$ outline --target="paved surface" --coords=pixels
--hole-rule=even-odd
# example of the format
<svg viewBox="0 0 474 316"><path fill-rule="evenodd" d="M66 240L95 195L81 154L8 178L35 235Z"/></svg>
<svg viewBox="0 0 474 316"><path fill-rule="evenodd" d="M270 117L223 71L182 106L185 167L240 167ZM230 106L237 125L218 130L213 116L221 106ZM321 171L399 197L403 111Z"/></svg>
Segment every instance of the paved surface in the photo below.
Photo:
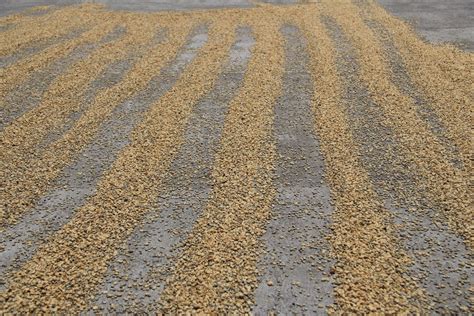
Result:
<svg viewBox="0 0 474 316"><path fill-rule="evenodd" d="M145 11L174 10L201 9L207 9L229 7L248 7L252 6L251 1L247 0L162 0L140 1L112 0L101 0L92 2L105 4L112 9L122 10ZM52 5L61 6L71 4L77 4L91 1L73 0L21 0L19 1L2 1L0 4L0 15L6 15L37 6L48 5Z"/></svg>
<svg viewBox="0 0 474 316"><path fill-rule="evenodd" d="M157 309L156 301L163 290L166 280L172 272L172 263L181 251L179 244L184 241L208 201L210 188L209 178L215 154L221 135L228 104L241 83L252 46L254 42L249 28L238 29L236 41L229 54L229 59L219 79L215 90L211 91L196 107L188 124L186 132L186 140L171 168L166 190L158 198L156 209L143 219L143 224L134 231L110 267L101 289L102 293L94 304L103 312L122 312L150 313ZM192 46L196 52L196 44L203 45L203 38ZM167 205L163 208L158 209L161 205Z"/></svg>
<svg viewBox="0 0 474 316"><path fill-rule="evenodd" d="M468 0L456 0L447 2L442 0L378 0L382 5L392 13L412 23L420 34L428 40L435 43L445 42L456 43L461 47L473 51L474 47L474 3ZM159 10L172 10L216 8L223 7L245 7L252 6L252 2L247 0L186 0L172 1L158 0L142 2L133 2L121 0L100 0L96 2L105 4L113 9L150 11ZM1 1L0 6L0 15L6 15L39 5L61 5L82 3L78 0L39 0L22 0L18 1ZM263 2L278 4L286 4L297 3L297 0L268 0Z"/></svg>
<svg viewBox="0 0 474 316"><path fill-rule="evenodd" d="M283 95L275 106L275 124L274 129L277 146L278 159L276 174L277 195L273 212L273 218L269 223L264 237L266 251L259 265L261 271L260 282L256 292L256 304L253 312L257 315L265 315L270 311L283 314L323 313L333 302L334 281L331 274L334 263L329 256L329 245L323 236L329 232L332 211L329 188L323 180L324 164L317 139L312 131L311 108L310 96L312 85L307 56L304 52L306 44L297 28L285 26L281 30L286 39L286 70L283 80Z"/></svg>
<svg viewBox="0 0 474 316"><path fill-rule="evenodd" d="M454 0L450 1L436 0L379 0L380 4L384 6L389 12L410 22L425 39L434 43L454 43L463 49L474 50L474 2L467 0ZM123 10L147 11L170 10L203 9L229 7L253 7L252 1L246 0L160 0L142 1L108 0L99 0L93 2L106 4L109 8ZM85 2L80 0L25 0L13 1L5 0L0 3L0 16L10 14L40 5L62 5L75 4ZM291 4L298 3L298 0L266 0L262 2L277 4Z"/></svg>
<svg viewBox="0 0 474 316"><path fill-rule="evenodd" d="M447 1L441 0L378 0L389 12L410 22L423 37L434 43L441 43L445 42L454 43L467 50L474 51L474 2L469 0L451 0Z"/></svg>
<svg viewBox="0 0 474 316"><path fill-rule="evenodd" d="M364 1L296 4L292 1L268 0L266 5L255 6L249 1L153 1L132 5L124 1L102 1L114 10L97 10L96 6L66 7L67 1L1 2L2 15L41 4L56 4L0 19L0 313L117 313L294 314L354 313L473 314L472 289L474 282L472 213L469 181L472 152L471 122L473 53L428 43L378 6ZM432 40L454 39L442 23L470 29L468 18L456 18L472 9L470 4L457 2L440 14L441 2L383 2L389 10L420 18L419 33L430 27ZM429 26L432 15L439 23ZM223 5L234 10L216 10Z"/></svg>

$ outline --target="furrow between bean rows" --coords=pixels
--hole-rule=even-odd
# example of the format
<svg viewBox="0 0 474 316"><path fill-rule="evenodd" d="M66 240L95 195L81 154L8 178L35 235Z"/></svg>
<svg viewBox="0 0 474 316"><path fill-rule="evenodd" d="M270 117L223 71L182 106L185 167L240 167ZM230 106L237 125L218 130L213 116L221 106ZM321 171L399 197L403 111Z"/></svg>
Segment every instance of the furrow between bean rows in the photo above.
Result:
<svg viewBox="0 0 474 316"><path fill-rule="evenodd" d="M5 57L23 48L57 36L65 35L76 28L87 26L97 16L97 12L93 10L94 6L89 7L83 6L82 10L78 11L76 7L66 7L53 12L52 14L34 18L20 27L14 28L2 33L0 44L0 56Z"/></svg>
<svg viewBox="0 0 474 316"><path fill-rule="evenodd" d="M162 73L166 74L153 79L153 83L137 97L123 103L114 110L109 118L102 123L98 132L94 137L92 142L77 155L72 154L68 159L63 159L60 166L55 166L58 170L60 177L52 183L52 189L39 201L35 207L26 214L19 223L9 227L4 231L0 233L1 246L3 250L0 254L0 276L16 269L32 256L38 245L67 222L78 208L84 204L85 200L95 192L95 186L105 170L111 166L120 150L129 143L128 137L132 129L141 119L143 114L153 102L171 86L187 62L179 59L167 66L170 70L176 64L181 64L180 69L175 73L164 69ZM37 164L30 169L35 173L39 173ZM56 159L61 152L57 149L53 154ZM73 162L62 171L61 167L65 167L71 158ZM44 183L39 186L46 190L48 186ZM153 73L159 72L159 68L149 70ZM175 46L179 47L181 43L177 42ZM186 49L179 57L186 54ZM183 31L188 30L183 25ZM162 79L166 75L166 80Z"/></svg>
<svg viewBox="0 0 474 316"><path fill-rule="evenodd" d="M6 31L7 30L13 27L17 24L24 20L23 22L28 21L28 18L32 18L27 15L28 14L20 13L16 13L14 14L10 14L0 17L0 30L4 30L6 27Z"/></svg>
<svg viewBox="0 0 474 316"><path fill-rule="evenodd" d="M15 24L13 21L12 23L8 23L2 24L0 26L0 34L13 28L14 28Z"/></svg>
<svg viewBox="0 0 474 316"><path fill-rule="evenodd" d="M0 170L0 176L5 184L0 192L0 197L4 202L0 207L0 224L4 225L12 222L27 209L32 206L28 198L32 194L38 194L33 190L25 189L24 182L16 180L24 177L25 173L32 171L29 165L41 156L41 147L38 147L47 135L66 126L71 114L81 109L82 99L93 80L103 72L109 64L122 59L131 51L143 48L153 37L156 26L152 20L145 22L133 19L127 26L127 33L118 41L103 45L87 58L76 63L64 74L57 78L50 88L44 95L41 104L25 114L4 129L1 135L0 156L2 163Z"/></svg>
<svg viewBox="0 0 474 316"><path fill-rule="evenodd" d="M364 23L355 5L349 3L327 10L328 14L333 16L353 43L360 65L362 78L373 99L383 110L384 124L393 128L396 138L400 145L402 155L406 155L411 164L405 167L417 172L422 176L417 181L418 187L425 188L427 197L446 219L451 227L463 236L468 244L474 242L474 234L468 227L474 218L472 208L469 207L470 201L468 190L467 178L456 168L450 164L443 147L432 134L427 123L420 118L415 109L414 100L404 94L392 83L389 67L380 52L383 51L373 33Z"/></svg>
<svg viewBox="0 0 474 316"><path fill-rule="evenodd" d="M82 34L86 30L83 28L77 28L79 29L74 29L70 32L66 34L59 36L53 37L29 47L19 50L12 54L6 57L0 57L0 68L4 68L8 67L22 59L26 59L54 45L76 38Z"/></svg>
<svg viewBox="0 0 474 316"><path fill-rule="evenodd" d="M138 94L138 98L144 98L144 94L139 94L147 85L153 77L159 74L162 67L168 62L174 58L185 39L186 35L190 28L190 23L183 23L181 27L172 29L167 40L163 44L159 44L153 47L140 58L126 74L121 82L99 92L93 101L76 123L63 137L54 142L35 160L29 166L21 178L22 179L15 188L19 193L12 193L13 196L21 195L25 205L33 204L39 196L45 192L77 153L95 137L99 127L119 104ZM167 88L165 84L162 88L156 88L148 95L150 102ZM147 104L144 100L141 104Z"/></svg>
<svg viewBox="0 0 474 316"><path fill-rule="evenodd" d="M400 146L396 140L393 130L383 125L383 112L381 108L373 103L360 78L360 70L356 59L354 49L339 27L333 20L327 19L327 24L332 36L335 40L338 56L337 65L342 77L347 78L346 91L347 99L351 102L346 102L348 118L355 140L360 144L361 160L370 177L376 191L383 200L386 208L395 216L394 221L400 240L412 262L409 268L409 276L423 287L426 292L428 303L432 309L436 304L436 310L442 311L442 306L466 305L467 283L463 281L469 273L470 267L464 266L469 260L469 253L459 237L446 229L446 225L436 225L432 220L435 214L428 209L426 200L421 201L413 194L421 189L416 186L415 178L419 176L405 166L409 163L404 155L400 155ZM452 245L456 245L456 252L445 251ZM441 275L445 276L446 283L440 288ZM440 262L449 262L454 265L447 267L443 266ZM459 296L458 291L465 294Z"/></svg>
<svg viewBox="0 0 474 316"><path fill-rule="evenodd" d="M173 259L180 251L179 243L186 237L206 203L210 189L210 172L214 155L218 145L228 104L241 82L253 41L248 28L240 28L237 32L236 42L231 49L228 61L214 87L195 107L186 128L185 140L170 168L164 180L162 191L157 199L156 204L134 231L109 267L99 295L92 306L92 310L108 313L153 313L156 309L155 304L161 294L166 278L170 275Z"/></svg>
<svg viewBox="0 0 474 316"><path fill-rule="evenodd" d="M244 79L243 84L236 97L231 101L225 123L222 137L212 172L212 190L208 204L184 243L182 252L177 259L174 271L161 295L162 312L167 313L250 313L256 281L256 263L261 246L259 238L263 233L275 193L272 184L273 163L275 154L271 134L273 115L273 107L280 92L283 69L283 43L277 22L273 20L263 22L263 16L256 14L247 21L251 26L256 40Z"/></svg>
<svg viewBox="0 0 474 316"><path fill-rule="evenodd" d="M356 144L348 121L343 98L343 83L336 67L336 50L320 20L320 11L313 7L294 17L295 23L302 29L308 43L313 78L315 86L315 97L313 101L314 118L326 167L326 178L329 183L334 204L332 231L330 238L333 256L337 261L335 267L335 296L336 310L344 312L366 313L376 311L387 313L414 311L419 310L418 303L422 298L416 284L407 278L404 272L409 260L397 241L389 213L383 207L371 184L369 177L360 160L360 150Z"/></svg>
<svg viewBox="0 0 474 316"><path fill-rule="evenodd" d="M36 18L36 15L45 15L53 13L55 9L59 9L59 7L47 6L34 6L36 7L31 7L24 10L18 13L14 13L4 16L0 17L0 27L7 25L19 25L27 23L32 19Z"/></svg>
<svg viewBox="0 0 474 316"><path fill-rule="evenodd" d="M35 6L24 9L21 14L25 16L29 16L38 17L47 14L51 14L55 11L61 8L61 6L47 5L37 5L39 6Z"/></svg>
<svg viewBox="0 0 474 316"><path fill-rule="evenodd" d="M447 135L449 135L447 130L443 122L433 109L429 101L414 84L408 73L404 63L389 33L381 24L367 17L364 10L360 12L363 14L364 21L367 25L374 33L384 48L383 55L389 63L392 76L392 80L402 93L407 95L414 100L414 104L417 112L421 119L428 123L431 131L440 143L445 148L445 152L450 162L459 169L463 168L463 161L458 148Z"/></svg>
<svg viewBox="0 0 474 316"><path fill-rule="evenodd" d="M85 58L101 45L115 40L123 34L124 28L117 28L95 43L89 43L82 45L78 45L70 54L56 60L49 65L32 73L26 81L20 84L13 90L8 93L3 101L3 107L0 107L0 132L6 126L25 113L31 110L41 102L41 98L56 78L65 72L72 65L80 59Z"/></svg>
<svg viewBox="0 0 474 316"><path fill-rule="evenodd" d="M424 289L429 303L430 313L443 315L450 314L455 314L472 310L472 297L470 293L474 282L474 257L472 251L461 237L451 231L447 225L438 223L438 219L427 212L416 212L410 209L391 206L391 210L396 216L395 222L398 228L400 236L409 254L413 259L409 270L410 274Z"/></svg>
<svg viewBox="0 0 474 316"><path fill-rule="evenodd" d="M383 25L392 36L394 42L405 64L411 78L429 100L432 108L447 129L447 136L456 145L462 156L465 170L465 176L471 176L472 172L473 142L472 131L474 94L473 90L474 80L474 54L466 52L447 46L436 46L423 42L410 27L403 22L391 16L375 3L368 6L369 15L372 19Z"/></svg>
<svg viewBox="0 0 474 316"><path fill-rule="evenodd" d="M286 314L295 314L324 313L333 302L333 282L331 274L333 262L329 256L329 245L326 238L329 232L332 208L330 204L329 188L323 181L323 162L319 149L319 145L314 133L311 100L314 87L310 73L306 45L298 29L292 26L283 26L282 31L286 40L286 63L283 81L283 94L277 102L275 109L274 136L276 140L277 156L275 185L277 192L275 203L272 209L272 218L263 237L266 246L264 254L259 263L259 268L262 272L256 292L256 303L252 312L258 315L267 315L272 312Z"/></svg>
<svg viewBox="0 0 474 316"><path fill-rule="evenodd" d="M69 222L44 245L38 251L10 280L8 289L0 294L4 310L31 312L43 310L73 313L82 310L93 297L106 271L108 262L117 254L117 248L127 237L149 209L161 186L163 174L167 171L172 159L183 140L183 131L193 107L200 98L211 89L233 41L233 27L227 15L217 17L211 27L207 44L199 52L197 58L193 61L174 86L157 101L146 114L144 119L132 133L131 143L123 149L111 168L100 181L95 195L89 199L86 204L77 211L73 219Z"/></svg>
<svg viewBox="0 0 474 316"><path fill-rule="evenodd" d="M160 44L163 40L166 32L165 28L158 29L150 40L136 49L131 49L124 58L118 60L110 63L94 79L89 85L84 92L80 108L70 114L66 122L61 128L50 131L38 145L41 149L53 145L57 148L64 148L61 146L57 147L56 143L60 142L61 138L67 138L72 132L79 138L82 134L77 131L72 131L78 122L83 122L90 113L97 106L94 102L96 98L103 97L103 93L113 91L117 93L124 91L124 87L123 83L129 83L127 79L133 74L132 70L138 65L138 61L142 61L149 57L150 53L162 47ZM106 109L112 108L121 102L112 102L109 98L108 105L103 107ZM136 93L140 92L142 86L136 85ZM93 131L97 131L97 126L89 131L91 136ZM90 138L87 138L82 141L83 144L87 143ZM144 76L145 80L150 76ZM124 93L123 97L129 96ZM61 152L57 149L57 153Z"/></svg>
<svg viewBox="0 0 474 316"><path fill-rule="evenodd" d="M18 86L28 79L31 74L49 65L57 59L62 58L68 55L78 46L92 44L98 42L105 36L116 28L118 23L112 16L105 16L105 22L100 22L77 38L50 47L24 60L22 60L6 68L0 69L0 78L3 78L0 82L0 107L5 107L5 102L4 97Z"/></svg>

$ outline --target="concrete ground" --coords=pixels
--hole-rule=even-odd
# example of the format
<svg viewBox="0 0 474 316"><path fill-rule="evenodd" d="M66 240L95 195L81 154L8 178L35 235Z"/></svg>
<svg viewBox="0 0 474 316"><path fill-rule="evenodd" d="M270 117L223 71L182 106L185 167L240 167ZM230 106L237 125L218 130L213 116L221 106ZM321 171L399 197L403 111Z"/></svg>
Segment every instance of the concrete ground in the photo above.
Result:
<svg viewBox="0 0 474 316"><path fill-rule="evenodd" d="M463 49L474 51L474 1L466 0L454 0L450 1L438 0L378 0L382 5L391 13L413 24L420 35L430 42L437 43L452 43ZM111 8L122 10L137 10L141 11L201 9L227 7L252 7L252 1L248 0L156 0L138 1L116 0L95 0L92 2L103 3ZM85 2L80 0L21 0L17 1L5 0L0 2L0 16L11 14L32 7L42 5L64 5ZM299 0L266 0L262 2L278 4L298 3Z"/></svg>
<svg viewBox="0 0 474 316"><path fill-rule="evenodd" d="M448 1L442 0L379 0L380 3L391 13L413 23L418 33L431 42L435 43L450 42L470 51L474 51L474 1L468 0L452 0Z"/></svg>
<svg viewBox="0 0 474 316"><path fill-rule="evenodd" d="M0 16L14 13L31 7L43 5L64 5L81 3L86 2L102 3L113 9L124 10L152 11L167 10L203 9L229 7L247 7L252 6L251 1L247 0L158 0L138 1L116 0L96 0L92 1L74 0L28 0L12 1L8 0L0 2Z"/></svg>
<svg viewBox="0 0 474 316"><path fill-rule="evenodd" d="M406 305L420 306L434 314L474 312L470 297L474 274L472 252L461 235L450 226L438 202L429 200L438 188L453 190L445 208L462 210L462 206L451 207L463 191L451 181L453 174L463 174L463 140L451 135L443 124L454 124L442 109L469 104L469 74L452 59L436 55L424 65L424 54L403 60L393 31L371 15L361 13L359 25L352 20L347 5L333 7L322 9L321 26L310 24L319 11L303 12L312 6L299 7L294 20L278 22L278 30L238 24L227 53L222 52L222 71L202 80L214 64L207 59L220 53L226 39L202 19L191 28L172 19L160 30L150 14L136 14L126 25L117 24L100 40L78 41L91 34L81 28L37 43L38 18L50 9L25 12L35 16L15 46L4 39L0 49L13 51L0 58L0 70L29 80L1 82L0 97L0 178L7 179L8 189L0 188L0 199L9 211L25 208L17 222L2 224L0 202L0 303L0 311L34 311L39 307L52 308L68 308L69 301L82 300L74 309L89 313L173 313L176 309L199 311L202 296L212 302L214 311L319 315L336 308L350 312L367 313L366 301L376 302L369 310L389 313L378 294L399 309L397 293L409 293ZM389 12L412 23L421 36L432 43L449 42L474 51L474 2L467 0L378 0ZM93 0L115 10L153 11L255 6L253 0ZM60 6L85 2L81 0L0 0L0 17L42 5ZM258 22L272 18L272 8L262 7L262 14L254 17ZM270 143L274 145L274 170L266 167ZM209 298L194 291L213 283ZM271 30L282 35L283 45L274 45ZM25 61L45 61L28 73ZM281 5L307 1L289 0L261 0ZM322 106L314 117L314 95L318 95ZM440 49L423 44L416 53ZM324 46L325 30L334 52ZM352 8L356 17L365 6L354 0L360 6ZM254 105L274 109L268 112L253 110ZM447 63L441 72L435 67L440 60ZM258 10L234 10L244 16ZM55 258L55 264L41 264L43 259ZM219 14L216 25L229 23ZM259 197L274 195L272 204ZM363 190L353 190L350 183L356 183ZM68 284L55 293L57 283ZM378 59L383 67L370 68ZM72 20L63 18L63 25L70 26ZM469 124L459 127L467 135ZM446 175L428 178L442 170ZM114 11L120 18L130 15ZM424 67L424 74L412 70ZM459 86L450 86L454 77Z"/></svg>

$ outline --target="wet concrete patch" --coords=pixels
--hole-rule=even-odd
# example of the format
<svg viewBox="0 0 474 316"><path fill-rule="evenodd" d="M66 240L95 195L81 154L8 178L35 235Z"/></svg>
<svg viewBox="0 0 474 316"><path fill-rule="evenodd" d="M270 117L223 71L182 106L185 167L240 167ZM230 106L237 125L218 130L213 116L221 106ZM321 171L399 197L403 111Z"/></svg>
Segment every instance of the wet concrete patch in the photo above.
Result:
<svg viewBox="0 0 474 316"><path fill-rule="evenodd" d="M237 32L237 40L231 49L228 62L216 82L214 89L197 104L187 125L185 141L171 166L170 171L164 182L162 194L158 197L155 210L150 211L145 217L142 224L134 232L120 251L118 256L110 266L101 290L94 304L99 310L106 312L151 312L156 310L156 304L172 267L173 258L180 252L179 243L183 241L206 204L211 187L210 177L214 156L220 139L228 104L242 81L253 41L248 28L240 28Z"/></svg>
<svg viewBox="0 0 474 316"><path fill-rule="evenodd" d="M286 39L286 64L283 82L283 95L275 106L275 116L274 129L278 155L275 184L278 192L270 221L263 239L265 244L265 253L258 266L261 272L260 283L255 295L256 303L253 312L258 315L266 315L272 312L286 314L312 314L324 313L327 307L333 303L333 279L331 273L332 261L329 257L329 245L326 239L328 234L332 209L329 189L323 179L324 165L313 126L312 95L313 84L308 69L308 57L305 53L305 44L299 31L293 27L287 26L281 29Z"/></svg>
<svg viewBox="0 0 474 316"><path fill-rule="evenodd" d="M412 260L408 273L409 277L415 280L426 292L432 310L441 314L454 313L469 306L469 287L473 279L472 253L458 236L449 229L438 212L433 211L431 203L423 198L425 194L422 188L416 186L416 175L406 159L401 154L401 150L391 129L383 125L383 112L371 99L360 78L359 68L353 48L338 26L333 20L326 18L325 23L334 41L338 54L337 60L338 70L342 78L345 78L345 100L348 118L355 138L360 145L362 161L371 178L377 193L384 200L385 206L394 216L394 222L398 229L396 233L402 246Z"/></svg>
<svg viewBox="0 0 474 316"><path fill-rule="evenodd" d="M91 144L78 154L74 162L67 167L50 192L45 195L31 211L26 214L18 224L9 227L4 231L0 233L0 240L2 240L0 256L0 279L5 280L4 276L8 273L17 269L27 260L31 257L38 247L52 234L71 219L75 211L83 205L88 197L95 193L96 186L103 173L112 165L121 149L129 143L129 135L134 126L139 122L149 106L174 84L182 70L194 57L199 47L203 45L207 38L205 28L200 28L194 32L192 37L177 59L170 64L161 74L152 80L147 88L132 99L125 102L115 109L108 120L104 122Z"/></svg>
<svg viewBox="0 0 474 316"><path fill-rule="evenodd" d="M117 28L107 35L99 42L92 44L82 45L76 48L68 55L55 61L47 67L33 72L27 80L9 93L5 98L5 106L0 108L0 130L23 114L32 109L41 102L42 97L54 80L69 68L73 64L81 59L85 58L90 54L98 47L104 44L116 40L125 33L125 28ZM97 86L97 88L107 83L107 81L97 81L96 79L97 84L91 84L92 87ZM87 92L91 95L87 101L90 102L92 97L97 89L91 89ZM101 80L106 79L102 77Z"/></svg>

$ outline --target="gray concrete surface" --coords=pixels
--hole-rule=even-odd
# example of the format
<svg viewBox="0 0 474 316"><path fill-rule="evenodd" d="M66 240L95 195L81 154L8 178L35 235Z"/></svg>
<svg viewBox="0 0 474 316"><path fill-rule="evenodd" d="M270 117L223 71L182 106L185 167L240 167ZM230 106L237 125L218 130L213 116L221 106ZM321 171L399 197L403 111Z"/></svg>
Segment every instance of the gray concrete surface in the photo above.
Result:
<svg viewBox="0 0 474 316"><path fill-rule="evenodd" d="M437 44L446 42L453 43L464 49L474 51L474 0L378 0L389 12L408 21L414 25L419 34L427 40ZM93 0L88 2L103 3L112 9L145 11L166 10L205 9L227 7L252 7L252 0L142 0L138 1L120 0ZM66 5L87 2L85 0L4 0L0 2L0 16L11 14L39 5ZM299 0L263 0L262 2L278 4L288 4L300 2Z"/></svg>
<svg viewBox="0 0 474 316"><path fill-rule="evenodd" d="M327 257L329 246L323 237L329 233L330 215L329 191L322 178L323 164L317 141L312 129L310 101L312 82L307 70L302 41L297 30L287 27L284 32L288 42L283 94L275 108L275 135L278 153L277 177L276 182L278 192L272 219L263 238L266 253L259 262L260 282L256 294L255 314L262 315L275 311L283 314L322 313L333 301L332 261ZM180 252L180 244L205 206L211 186L208 182L214 155L224 122L227 105L241 82L253 41L247 29L239 35L229 57L229 62L212 92L199 102L187 127L184 143L171 167L170 177L166 183L167 190L158 199L158 206L145 217L142 225L132 234L110 266L95 303L104 312L122 312L130 308L143 312L155 310L154 302L160 294L167 276L171 273L173 260ZM435 311L442 314L458 311L458 307L469 307L468 289L473 282L472 254L458 237L435 219L430 209L423 213L408 211L411 202L401 199L415 191L415 175L404 170L394 133L382 124L382 110L371 99L361 80L354 50L333 20L325 20L336 45L338 70L344 80L344 103L353 133L361 148L362 160L378 193L394 216L404 248L413 260L408 276L418 279ZM0 233L0 248L8 249L0 254L0 289L5 275L23 264L45 240L71 218L76 210L94 193L97 182L129 140L128 135L152 103L171 87L207 39L204 29L198 29L176 59L137 96L120 105L103 124L96 138L76 158L64 172L57 184L20 223ZM416 23L417 31L429 40L435 42L454 42L474 50L474 1L379 0L393 14ZM250 6L250 0L182 0L148 1L98 0L115 9L156 10ZM409 96L417 100L417 107L423 107L425 102L407 76L401 60L397 57L392 44L383 41L394 74L393 83ZM37 5L79 3L79 0L47 0L35 1L0 1L0 16ZM116 83L130 66L131 59L110 66L90 92L91 99L102 83L110 85ZM442 129L429 112L425 119L443 144ZM296 2L291 0L265 0L280 4ZM31 97L19 90L21 100ZM50 136L49 142L60 136L62 132ZM30 108L39 100L31 98ZM35 91L42 91L46 88L39 85ZM57 68L47 68L45 75Z"/></svg>
<svg viewBox="0 0 474 316"><path fill-rule="evenodd" d="M456 44L460 47L474 52L474 0L378 0L380 4L386 8L391 13L412 23L419 34L427 40L434 43L443 43L447 42Z"/></svg>
<svg viewBox="0 0 474 316"><path fill-rule="evenodd" d="M385 54L391 68L392 80L397 87L405 94L414 100L415 108L419 116L427 123L432 133L446 150L446 154L452 164L459 168L463 168L458 148L446 137L447 130L442 121L434 111L430 103L413 82L409 75L405 65L396 47L390 32L379 23L369 19L364 20L383 45Z"/></svg>
<svg viewBox="0 0 474 316"><path fill-rule="evenodd" d="M49 38L43 40L36 43L32 46L25 47L18 50L13 53L13 54L0 57L0 68L6 68L22 59L30 57L47 48L57 44L62 43L77 37L83 34L87 30L84 28L76 28L67 34Z"/></svg>
<svg viewBox="0 0 474 316"><path fill-rule="evenodd" d="M97 0L94 2L103 3L112 9L129 10L173 10L196 9L207 9L227 7L247 7L251 6L250 0L162 0L134 2L126 0Z"/></svg>
<svg viewBox="0 0 474 316"><path fill-rule="evenodd" d="M156 303L173 268L174 258L181 253L180 243L186 239L196 220L206 206L211 188L211 173L215 154L218 147L229 104L241 84L254 41L249 28L240 28L237 33L237 39L229 54L228 62L216 82L214 89L195 106L185 132L185 140L172 164L165 180L162 191L156 202L156 207L146 214L141 225L138 226L123 246L118 255L110 264L106 277L96 298L91 307L97 311L107 313L126 313L148 314L157 310Z"/></svg>
<svg viewBox="0 0 474 316"><path fill-rule="evenodd" d="M73 0L21 0L17 1L13 0L0 0L0 16L4 16L12 14L20 13L20 12L36 6L54 5L58 6L72 4L78 1ZM28 15L33 14L39 14L46 13L48 10L43 10L37 13L27 13Z"/></svg>
<svg viewBox="0 0 474 316"><path fill-rule="evenodd" d="M104 124L94 141L79 154L71 165L67 167L56 181L54 188L41 198L31 212L27 213L19 222L0 233L0 265L0 290L5 284L1 282L10 272L15 270L31 257L38 247L53 233L70 220L74 213L94 192L100 178L113 162L122 148L129 143L128 135L137 122L141 119L140 114L146 111L150 102L138 106L124 114L122 108L128 108L126 104L119 106ZM140 50L135 50L124 59L108 65L97 79L93 81L87 89L81 109L71 118L66 127L70 128L79 117L93 101L95 96L99 90L107 88L119 82L126 72L139 57ZM104 37L99 43L89 48L90 51L99 44L105 44L123 35L124 29L118 28ZM41 145L43 149L50 143L60 137L67 130L62 130L47 137L47 141ZM20 90L27 101L15 100L22 104L33 98L23 91L28 89L37 90L29 86ZM149 93L148 97L155 101L158 96ZM34 76L32 78L41 79Z"/></svg>
<svg viewBox="0 0 474 316"><path fill-rule="evenodd" d="M16 1L8 0L0 1L0 16L16 13L34 6L45 5L62 5L75 4L87 2L98 3L102 3L113 9L124 10L148 11L169 10L202 9L207 9L227 7L248 7L252 6L251 0L143 0L139 1L119 0L22 0Z"/></svg>
<svg viewBox="0 0 474 316"><path fill-rule="evenodd" d="M87 45L82 45L76 48L69 54L56 60L47 66L41 69L33 70L30 77L24 82L20 83L16 89L9 92L5 98L5 105L0 108L0 130L13 121L34 107L40 102L44 92L45 92L57 76L61 74L76 61L86 56L96 48L102 44L102 41ZM59 44L77 37L83 33L86 29L79 29L58 38L54 38L15 53L9 56L0 58L0 68L6 68L20 60L33 55L53 45Z"/></svg>
<svg viewBox="0 0 474 316"><path fill-rule="evenodd" d="M256 304L252 312L258 316L275 314L290 315L324 314L327 307L334 303L333 296L334 281L331 273L334 262L329 256L329 244L325 237L330 233L331 216L333 209L331 205L329 188L323 179L324 163L314 129L313 115L311 99L313 91L313 84L309 68L309 60L304 48L306 44L298 29L287 26L281 29L286 39L286 62L283 80L283 94L275 106L274 136L277 148L276 180L277 195L272 212L272 218L263 237L265 252L258 265L261 274L255 296Z"/></svg>
<svg viewBox="0 0 474 316"><path fill-rule="evenodd" d="M355 51L350 42L333 20L325 18L325 23L336 43L338 71L345 80L345 93L344 97L347 115L354 137L360 145L361 160L369 175L376 191L388 211L394 215L394 222L404 250L412 260L407 276L417 281L426 293L428 303L434 314L449 315L470 307L469 296L469 288L473 283L473 268L467 263L472 262L472 253L463 242L463 240L448 228L436 205L424 199L426 192L416 185L419 176L402 153L403 148L397 139L393 130L383 124L383 109L371 99L365 86L360 79L361 75ZM417 92L407 76L399 75L404 72L402 64L391 64L395 78L391 78L396 86L415 99ZM389 50L390 46L384 48Z"/></svg>

